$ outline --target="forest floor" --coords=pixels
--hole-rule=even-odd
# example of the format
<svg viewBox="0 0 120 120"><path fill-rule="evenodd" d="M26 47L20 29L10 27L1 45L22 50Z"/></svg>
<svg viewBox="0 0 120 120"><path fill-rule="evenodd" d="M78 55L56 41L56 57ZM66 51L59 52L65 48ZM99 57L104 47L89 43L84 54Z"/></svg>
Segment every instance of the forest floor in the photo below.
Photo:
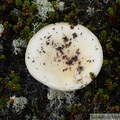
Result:
<svg viewBox="0 0 120 120"><path fill-rule="evenodd" d="M120 0L60 0L62 1L57 0L57 2L52 0L41 2L38 10L37 2L34 0L0 0L0 120L90 120L90 113L120 113L120 48ZM25 62L25 52L27 44L32 36L39 30L45 26L51 23L55 23L56 22L68 22L75 25L80 24L84 25L94 33L98 38L102 46L103 50L104 59L102 68L98 76L86 87L77 91L64 93L68 97L64 97L60 100L56 99L52 101L48 100L47 95L49 88L34 79L29 73L26 67ZM13 96L19 99L19 103L15 106L14 105L15 100ZM71 99L70 103L65 102L69 99ZM61 101L62 105L58 107L57 103L59 106ZM50 12L47 7L52 10Z"/></svg>

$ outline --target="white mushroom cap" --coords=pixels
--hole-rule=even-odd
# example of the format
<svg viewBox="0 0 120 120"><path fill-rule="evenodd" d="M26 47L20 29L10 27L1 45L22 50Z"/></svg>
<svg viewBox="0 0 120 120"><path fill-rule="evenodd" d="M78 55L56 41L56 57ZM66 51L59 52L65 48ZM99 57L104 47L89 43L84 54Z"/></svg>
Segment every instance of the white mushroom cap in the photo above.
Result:
<svg viewBox="0 0 120 120"><path fill-rule="evenodd" d="M89 73L92 72L96 76L97 76L101 68L103 60L103 55L102 48L96 36L89 30L85 27L81 25L72 26L68 23L60 22L62 23L59 23L51 24L43 28L34 35L29 42L26 51L25 60L27 68L30 73L34 78L50 88L65 91L70 91L83 88L84 87L89 84L92 80Z"/></svg>

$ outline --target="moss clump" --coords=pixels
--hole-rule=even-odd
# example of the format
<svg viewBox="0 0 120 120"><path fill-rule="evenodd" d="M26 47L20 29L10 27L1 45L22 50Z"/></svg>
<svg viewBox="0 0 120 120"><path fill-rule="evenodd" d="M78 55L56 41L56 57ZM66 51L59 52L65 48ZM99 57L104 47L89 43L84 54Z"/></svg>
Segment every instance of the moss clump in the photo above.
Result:
<svg viewBox="0 0 120 120"><path fill-rule="evenodd" d="M66 22L72 23L76 23L78 18L77 15L78 17L78 11L79 11L76 4L74 3L76 2L72 2L69 9L67 10L69 10L68 14L65 15L64 20Z"/></svg>
<svg viewBox="0 0 120 120"><path fill-rule="evenodd" d="M6 95L2 95L0 98L0 109L2 109L6 103L7 103L9 99Z"/></svg>
<svg viewBox="0 0 120 120"><path fill-rule="evenodd" d="M12 33L19 35L17 36L21 36L24 39L29 40L31 38L32 34L31 32L33 28L32 23L37 22L37 19L34 17L37 13L37 5L28 0L23 1L21 0L7 0L7 4L6 2L7 7L5 7L3 11L1 13L2 15L0 15L5 17L0 18L2 19L2 22L4 26L5 30L7 30L6 36L8 34L14 34ZM25 28L26 24L28 25L27 28L29 25L29 30ZM6 14L7 16L5 16L3 15ZM9 18L7 17L8 16L9 16ZM26 34L23 34L24 33Z"/></svg>
<svg viewBox="0 0 120 120"><path fill-rule="evenodd" d="M7 77L0 77L0 93L2 96L0 98L0 108L1 108L5 105L8 100L10 96L9 97L9 93L14 92L16 92L22 89L21 85L20 84L20 79L18 75L13 72L15 71L10 71L10 74L7 75Z"/></svg>

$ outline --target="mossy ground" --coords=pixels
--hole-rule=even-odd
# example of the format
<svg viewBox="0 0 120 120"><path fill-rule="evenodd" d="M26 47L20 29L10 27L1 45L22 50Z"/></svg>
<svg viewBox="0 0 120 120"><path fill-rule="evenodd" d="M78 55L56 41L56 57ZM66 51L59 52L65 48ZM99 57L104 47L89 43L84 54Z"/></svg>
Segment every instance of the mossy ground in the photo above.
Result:
<svg viewBox="0 0 120 120"><path fill-rule="evenodd" d="M36 32L44 26L51 23L59 22L63 21L68 22L75 25L80 23L89 28L99 39L103 49L104 59L103 66L97 78L93 78L93 82L85 88L76 91L76 95L79 99L75 104L63 109L61 113L61 120L89 120L90 113L119 113L120 111L120 49L120 1L116 2L113 0L109 0L109 3L104 3L103 0L90 2L89 0L84 1L80 0L62 0L65 4L65 8L62 12L58 10L55 5L55 1L51 0L50 1L55 9L55 12L48 12L48 18L43 23L40 18L36 16L38 13L36 5L31 2L31 0L0 0L0 24L3 24L5 28L0 39L0 44L4 48L0 52L0 119L3 120L9 119L10 120L26 120L25 116L30 116L30 120L35 115L40 120L46 120L50 114L46 110L46 106L49 102L47 98L47 87L38 82L30 76L25 65L24 56L25 58L25 48L23 48L21 53L16 55L13 52L12 41L18 37L20 37L28 41L33 35L33 27L32 23L39 23L37 28L35 32ZM21 96L25 96L28 100L28 104L24 110L19 114L12 112L12 110L7 108L6 103L11 95ZM90 15L86 11L89 7L94 8L94 12ZM15 13L14 8L18 9L20 14Z"/></svg>

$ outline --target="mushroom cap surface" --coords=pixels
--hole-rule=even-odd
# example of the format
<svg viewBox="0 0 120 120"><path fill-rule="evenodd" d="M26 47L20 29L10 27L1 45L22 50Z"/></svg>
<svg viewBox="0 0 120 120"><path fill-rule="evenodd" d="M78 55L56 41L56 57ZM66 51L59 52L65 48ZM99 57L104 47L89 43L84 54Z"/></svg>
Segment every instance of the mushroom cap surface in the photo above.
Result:
<svg viewBox="0 0 120 120"><path fill-rule="evenodd" d="M47 86L53 89L64 91L71 91L83 88L84 87L89 84L92 80L91 75L90 77L90 72L94 73L95 76L97 76L102 66L103 60L103 55L102 48L97 38L92 32L82 25L79 24L75 26L68 24L70 23L61 22L59 23L51 24L46 26L37 32L31 39L28 44L25 55L25 62L28 70L31 75L37 80Z"/></svg>

